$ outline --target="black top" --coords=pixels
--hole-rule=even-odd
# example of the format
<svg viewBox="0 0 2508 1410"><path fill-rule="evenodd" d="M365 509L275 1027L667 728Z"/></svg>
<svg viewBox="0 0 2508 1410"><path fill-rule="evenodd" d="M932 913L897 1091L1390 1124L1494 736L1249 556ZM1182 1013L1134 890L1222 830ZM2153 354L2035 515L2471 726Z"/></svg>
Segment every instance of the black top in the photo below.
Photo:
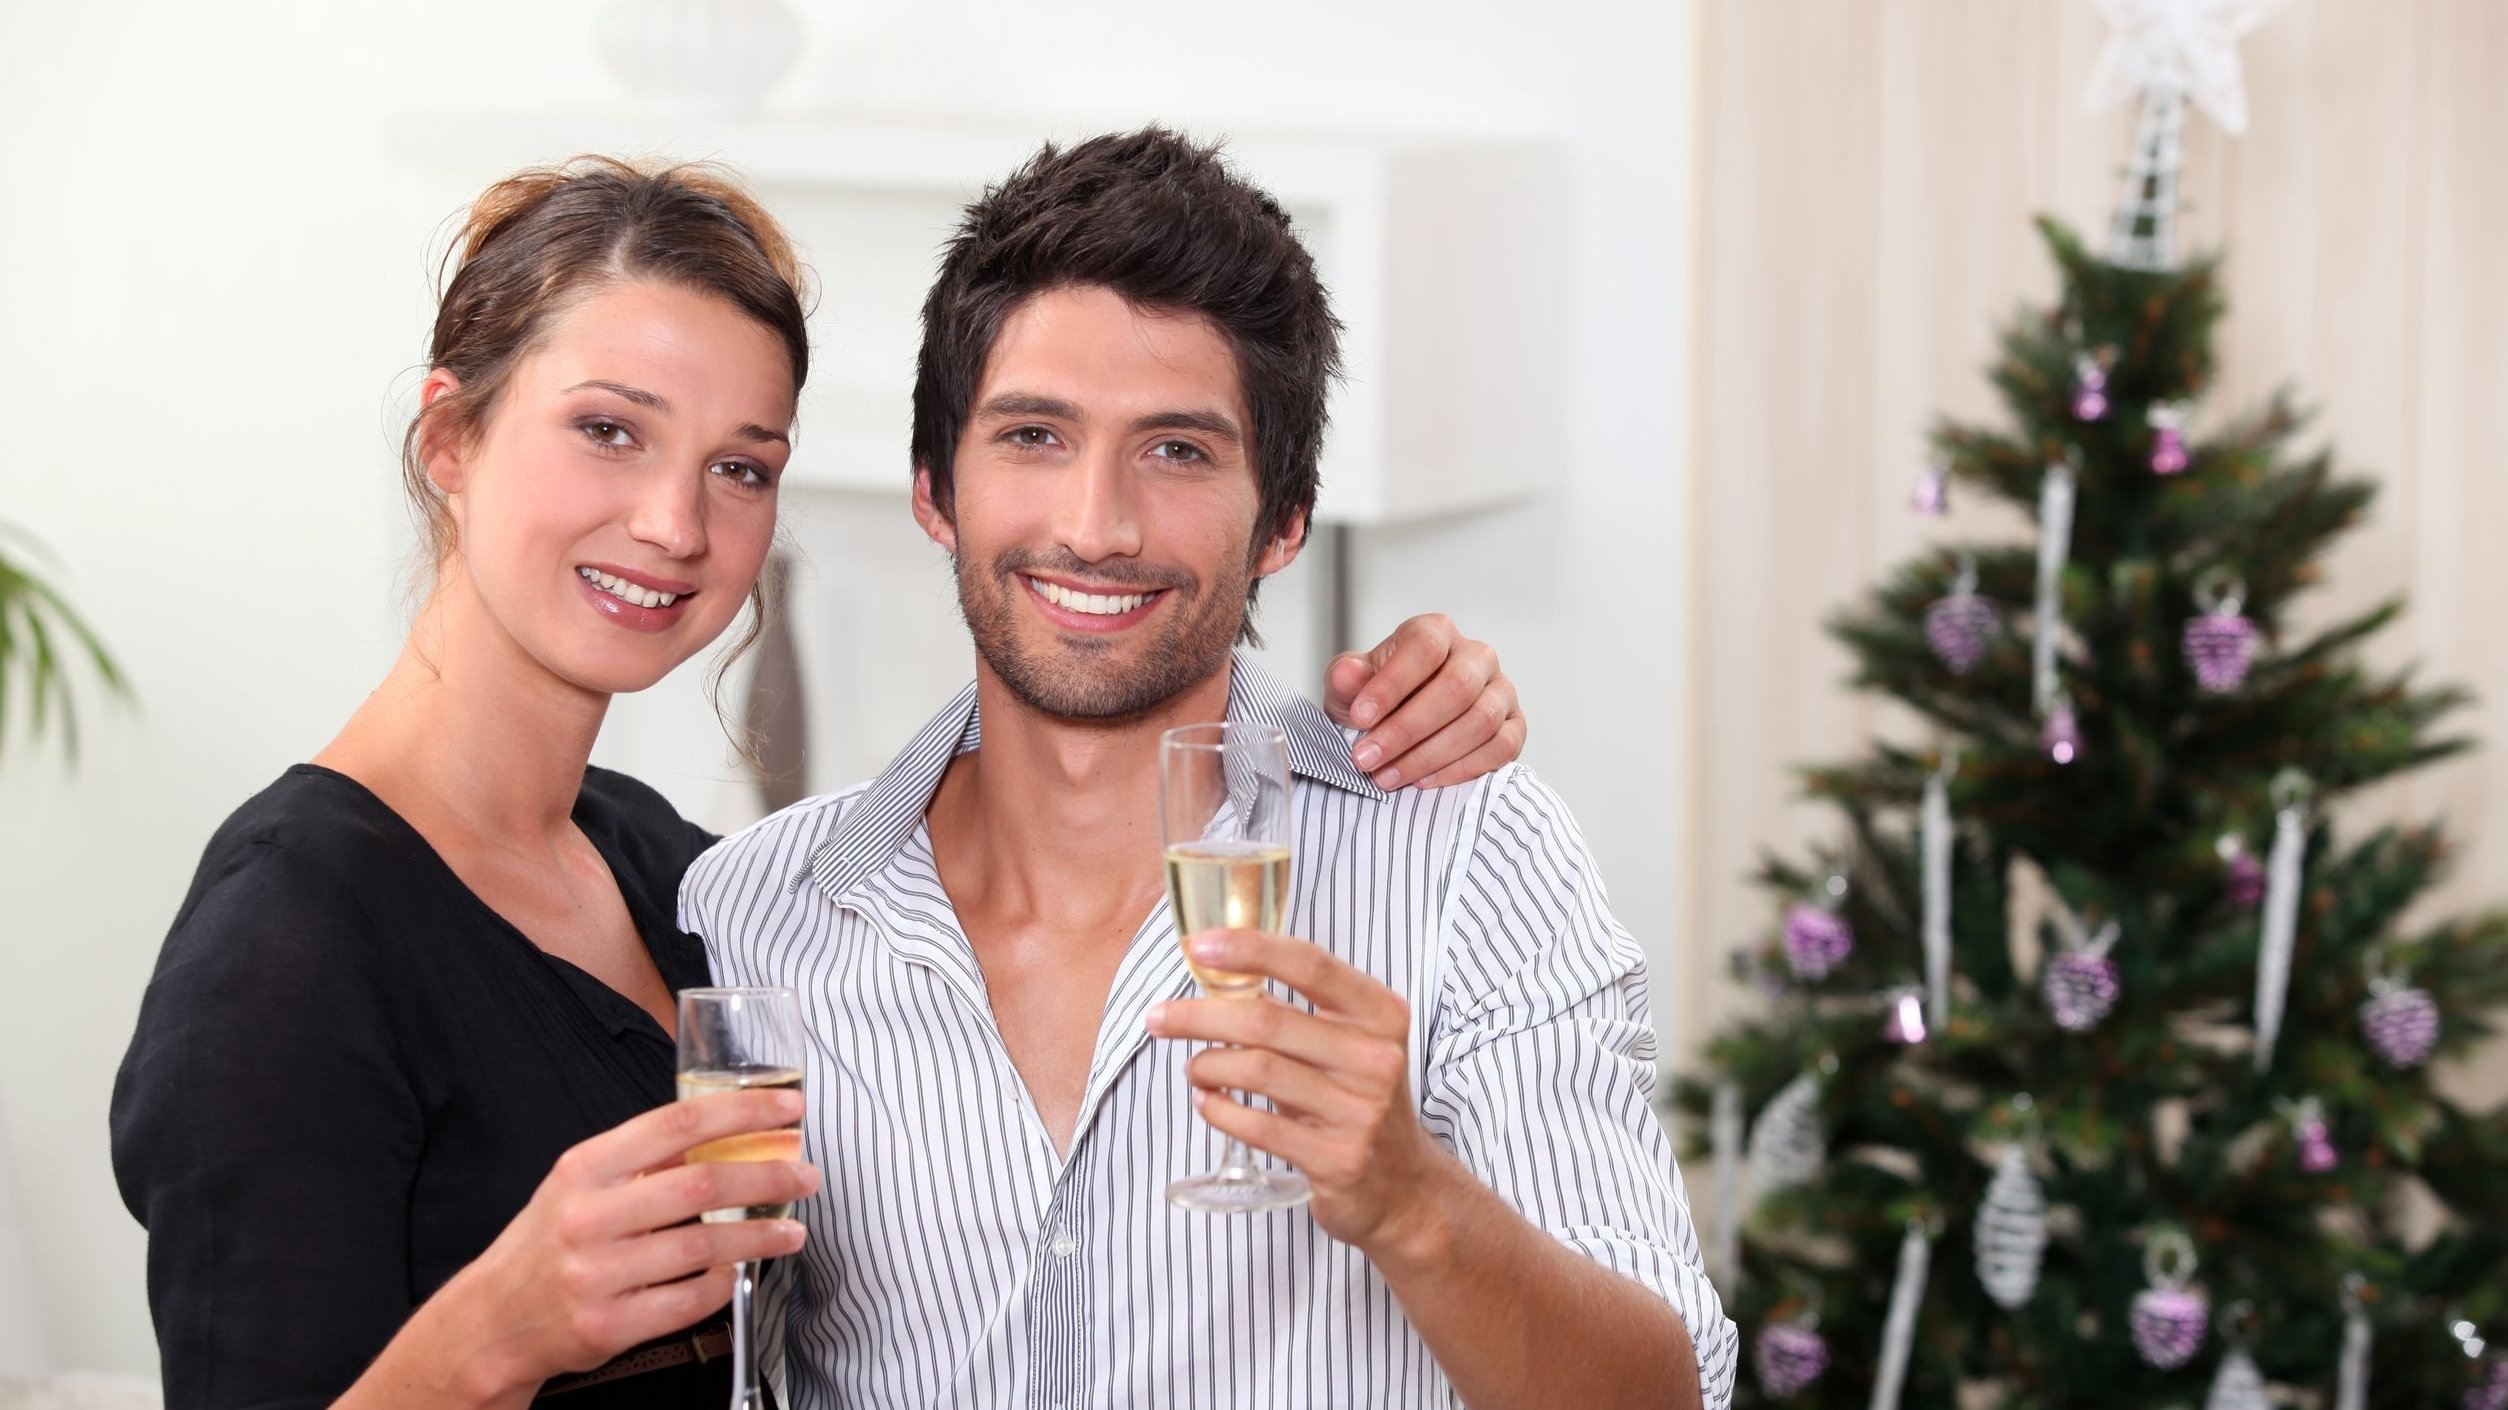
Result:
<svg viewBox="0 0 2508 1410"><path fill-rule="evenodd" d="M418 1304L482 1251L526 1203L561 1151L674 1097L674 1044L646 1012L584 971L539 949L470 890L411 826L359 783L330 770L303 764L245 804L212 837L162 951L111 1099L113 1161L124 1201L149 1232L148 1281L169 1410L326 1406L360 1374ZM607 861L661 976L673 990L709 982L702 945L675 927L677 887L687 866L713 839L636 780L590 768L572 816ZM725 1405L727 1360L626 1378L550 1401L571 1410Z"/></svg>

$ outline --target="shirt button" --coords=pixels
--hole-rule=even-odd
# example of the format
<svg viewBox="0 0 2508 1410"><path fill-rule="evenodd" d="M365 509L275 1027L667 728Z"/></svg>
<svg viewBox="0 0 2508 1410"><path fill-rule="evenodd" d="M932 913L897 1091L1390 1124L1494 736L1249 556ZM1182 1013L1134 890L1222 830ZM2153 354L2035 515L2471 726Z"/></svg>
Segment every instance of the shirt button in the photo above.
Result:
<svg viewBox="0 0 2508 1410"><path fill-rule="evenodd" d="M1067 1258L1078 1252L1079 1242L1067 1232L1054 1237L1049 1246L1052 1253L1058 1257Z"/></svg>

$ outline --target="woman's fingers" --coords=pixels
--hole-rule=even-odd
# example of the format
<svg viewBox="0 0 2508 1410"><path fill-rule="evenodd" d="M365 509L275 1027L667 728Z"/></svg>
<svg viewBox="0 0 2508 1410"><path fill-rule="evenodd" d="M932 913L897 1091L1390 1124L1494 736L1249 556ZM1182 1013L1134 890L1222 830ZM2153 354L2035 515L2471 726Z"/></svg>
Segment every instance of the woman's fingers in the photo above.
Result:
<svg viewBox="0 0 2508 1410"><path fill-rule="evenodd" d="M795 1124L805 1109L801 1093L787 1089L758 1089L716 1094L662 1105L569 1149L558 1161L552 1175L562 1182L598 1186L616 1185L646 1172L678 1164L690 1149L724 1137Z"/></svg>
<svg viewBox="0 0 2508 1410"><path fill-rule="evenodd" d="M583 1248L683 1223L711 1210L786 1205L810 1196L821 1184L820 1173L811 1165L780 1161L691 1163L653 1173L619 1187L575 1200L564 1216L563 1236L571 1246Z"/></svg>
<svg viewBox="0 0 2508 1410"><path fill-rule="evenodd" d="M695 1223L660 1229L613 1245L583 1264L581 1292L590 1297L621 1297L646 1288L679 1281L711 1269L787 1255L797 1251L806 1241L802 1224L792 1219Z"/></svg>

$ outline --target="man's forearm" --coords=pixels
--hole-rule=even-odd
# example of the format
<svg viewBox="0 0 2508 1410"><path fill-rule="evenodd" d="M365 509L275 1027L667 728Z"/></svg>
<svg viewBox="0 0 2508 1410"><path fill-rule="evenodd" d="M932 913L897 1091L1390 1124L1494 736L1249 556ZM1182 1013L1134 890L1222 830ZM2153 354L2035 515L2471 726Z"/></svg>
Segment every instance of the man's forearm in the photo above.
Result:
<svg viewBox="0 0 2508 1410"><path fill-rule="evenodd" d="M1652 1291L1569 1249L1518 1214L1450 1160L1437 1198L1420 1200L1415 1222L1390 1233L1369 1255L1464 1402L1478 1410L1564 1405L1587 1407L1700 1407L1702 1395L1695 1349L1681 1316Z"/></svg>

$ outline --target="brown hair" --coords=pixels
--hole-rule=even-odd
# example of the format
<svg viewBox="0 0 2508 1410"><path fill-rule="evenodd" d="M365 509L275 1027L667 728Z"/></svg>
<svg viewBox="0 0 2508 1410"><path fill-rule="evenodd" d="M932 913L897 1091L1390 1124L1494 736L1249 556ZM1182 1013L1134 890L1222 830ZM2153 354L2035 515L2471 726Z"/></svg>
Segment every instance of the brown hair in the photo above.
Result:
<svg viewBox="0 0 2508 1410"><path fill-rule="evenodd" d="M454 528L443 495L426 472L426 456L449 438L473 442L495 410L514 364L538 345L555 319L593 291L632 280L653 280L720 297L782 339L797 396L806 379L809 360L806 277L782 228L731 173L707 164L643 165L586 154L553 166L522 171L493 184L474 201L445 261L452 278L443 284L429 348L428 367L452 372L460 384L415 414L402 441L405 490L434 565L454 547ZM764 573L750 595L749 626L716 666L715 680L760 637L765 601Z"/></svg>
<svg viewBox="0 0 2508 1410"><path fill-rule="evenodd" d="M1251 548L1258 550L1314 505L1330 385L1340 372L1337 322L1310 258L1277 200L1231 171L1218 148L1153 125L1136 132L1101 136L1061 150L1048 143L1027 164L966 208L922 311L923 333L913 397L912 459L930 477L935 505L951 514L953 458L1000 325L1028 298L1061 285L1099 285L1142 307L1199 314L1214 324L1232 347L1249 416L1260 502Z"/></svg>

